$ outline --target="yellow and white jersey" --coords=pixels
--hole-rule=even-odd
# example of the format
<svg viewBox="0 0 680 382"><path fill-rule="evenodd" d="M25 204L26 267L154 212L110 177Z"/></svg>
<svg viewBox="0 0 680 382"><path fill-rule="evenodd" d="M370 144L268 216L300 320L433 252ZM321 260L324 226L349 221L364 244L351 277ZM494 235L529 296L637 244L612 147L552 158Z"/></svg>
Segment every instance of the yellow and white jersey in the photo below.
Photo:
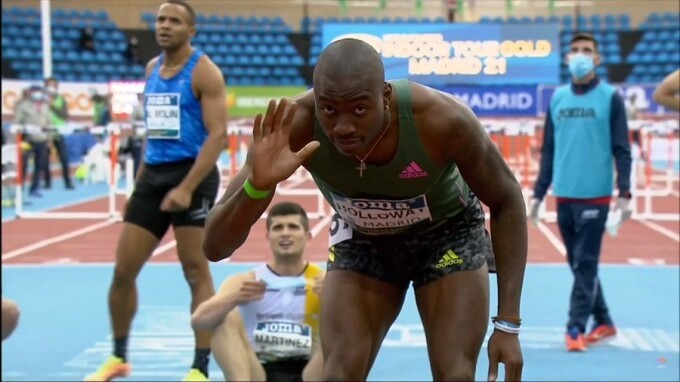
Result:
<svg viewBox="0 0 680 382"><path fill-rule="evenodd" d="M323 270L316 265L308 263L303 273L296 277L276 275L266 264L254 269L255 279L265 281L267 286L263 299L239 306L251 345L260 360L267 362L284 359L308 359L311 355L313 338L318 335L320 308L319 296L312 289L314 282L314 278L323 274Z"/></svg>

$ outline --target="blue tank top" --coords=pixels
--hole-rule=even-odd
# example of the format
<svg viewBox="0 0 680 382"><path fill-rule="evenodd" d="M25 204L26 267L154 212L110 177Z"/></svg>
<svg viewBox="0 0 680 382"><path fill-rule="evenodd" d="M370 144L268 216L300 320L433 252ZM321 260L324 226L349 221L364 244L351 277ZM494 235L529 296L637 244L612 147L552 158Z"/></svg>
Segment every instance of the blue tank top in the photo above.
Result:
<svg viewBox="0 0 680 382"><path fill-rule="evenodd" d="M554 132L555 149L553 161L553 194L558 197L584 199L604 197L612 195L614 180L611 129L611 112L612 98L617 89L601 81L595 88L584 94L575 94L570 85L559 87L551 99L550 108Z"/></svg>
<svg viewBox="0 0 680 382"><path fill-rule="evenodd" d="M192 73L203 52L196 50L180 72L171 78L165 79L161 77L159 71L164 59L164 55L160 56L146 83L144 94L145 119L147 132L147 143L145 155L145 163L152 165L176 162L195 159L208 135L206 128L203 122L202 108L200 102L195 96L192 89Z"/></svg>

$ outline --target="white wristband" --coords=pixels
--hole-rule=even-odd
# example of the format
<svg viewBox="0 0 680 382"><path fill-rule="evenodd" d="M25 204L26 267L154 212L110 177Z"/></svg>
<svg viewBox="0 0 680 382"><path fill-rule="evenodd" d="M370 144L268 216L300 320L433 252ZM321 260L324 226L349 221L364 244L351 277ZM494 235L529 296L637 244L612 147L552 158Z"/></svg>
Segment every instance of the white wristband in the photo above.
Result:
<svg viewBox="0 0 680 382"><path fill-rule="evenodd" d="M494 321L493 323L494 327L500 331L511 334L519 334L520 332L520 327L514 328L504 324L500 321Z"/></svg>

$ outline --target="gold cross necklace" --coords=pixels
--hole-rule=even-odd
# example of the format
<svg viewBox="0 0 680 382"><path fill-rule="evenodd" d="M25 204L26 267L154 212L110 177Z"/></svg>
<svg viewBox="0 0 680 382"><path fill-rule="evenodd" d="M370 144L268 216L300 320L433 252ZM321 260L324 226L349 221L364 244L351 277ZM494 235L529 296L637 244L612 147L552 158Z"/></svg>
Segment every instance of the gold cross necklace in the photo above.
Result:
<svg viewBox="0 0 680 382"><path fill-rule="evenodd" d="M372 152L384 136L388 130L391 122L391 114L388 107L386 110L388 113L387 124L384 128L381 134L371 147L368 152L363 158L359 158L359 156L355 155L356 159L359 160L360 164L356 169L359 171L360 177L363 177L363 171L368 169L365 163L365 161Z"/></svg>

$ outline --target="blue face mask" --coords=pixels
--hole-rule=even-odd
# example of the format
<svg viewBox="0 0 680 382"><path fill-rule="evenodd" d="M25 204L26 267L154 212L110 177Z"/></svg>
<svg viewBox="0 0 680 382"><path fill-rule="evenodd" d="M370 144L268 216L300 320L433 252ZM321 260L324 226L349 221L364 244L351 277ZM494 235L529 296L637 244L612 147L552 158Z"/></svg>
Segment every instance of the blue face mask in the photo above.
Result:
<svg viewBox="0 0 680 382"><path fill-rule="evenodd" d="M579 53L570 56L568 65L570 73L574 78L579 79L583 78L593 71L594 67L594 62L593 57L589 56Z"/></svg>

